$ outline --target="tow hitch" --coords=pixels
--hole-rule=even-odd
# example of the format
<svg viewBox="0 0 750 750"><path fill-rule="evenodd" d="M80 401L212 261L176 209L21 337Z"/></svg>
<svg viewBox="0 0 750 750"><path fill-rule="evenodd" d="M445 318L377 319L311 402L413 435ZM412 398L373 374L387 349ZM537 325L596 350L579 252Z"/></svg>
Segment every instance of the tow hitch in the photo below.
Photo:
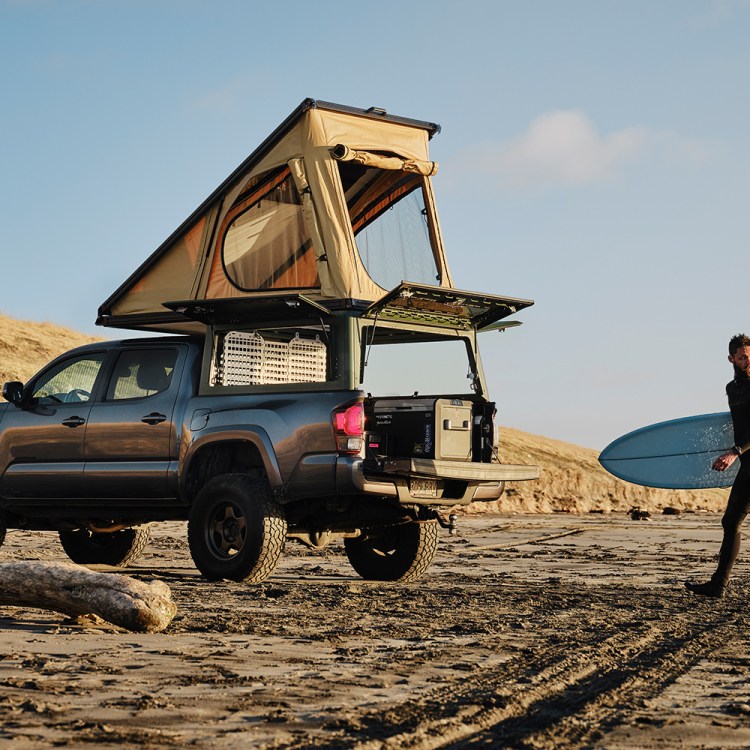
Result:
<svg viewBox="0 0 750 750"><path fill-rule="evenodd" d="M438 523L441 527L448 530L450 536L455 535L457 524L458 517L457 514L451 513L448 517L447 521L441 517L439 513L434 512L434 516Z"/></svg>

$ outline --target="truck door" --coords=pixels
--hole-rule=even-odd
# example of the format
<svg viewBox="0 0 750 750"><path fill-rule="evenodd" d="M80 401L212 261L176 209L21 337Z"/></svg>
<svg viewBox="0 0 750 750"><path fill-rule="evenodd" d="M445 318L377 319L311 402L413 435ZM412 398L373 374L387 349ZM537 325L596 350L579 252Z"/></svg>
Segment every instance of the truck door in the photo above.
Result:
<svg viewBox="0 0 750 750"><path fill-rule="evenodd" d="M6 409L0 434L0 465L6 467L0 482L0 495L7 498L50 499L83 497L84 438L105 355L105 351L95 351L59 359L52 363L25 387L22 407L10 406Z"/></svg>
<svg viewBox="0 0 750 750"><path fill-rule="evenodd" d="M187 348L174 345L163 347L126 348L118 353L100 398L92 407L86 436L84 485L86 497L104 499L165 498L168 494L168 476L177 464L177 436L174 420L175 405Z"/></svg>

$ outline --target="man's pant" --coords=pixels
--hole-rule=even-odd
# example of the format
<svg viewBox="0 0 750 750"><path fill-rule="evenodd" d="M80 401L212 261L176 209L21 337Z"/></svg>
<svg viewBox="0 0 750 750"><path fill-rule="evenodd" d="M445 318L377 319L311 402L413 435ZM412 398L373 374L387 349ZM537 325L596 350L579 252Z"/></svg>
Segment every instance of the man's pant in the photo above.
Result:
<svg viewBox="0 0 750 750"><path fill-rule="evenodd" d="M723 540L720 550L717 571L712 577L713 581L723 586L727 585L731 571L739 553L741 541L740 528L750 509L750 463L746 463L741 466L733 484L722 521L724 532Z"/></svg>

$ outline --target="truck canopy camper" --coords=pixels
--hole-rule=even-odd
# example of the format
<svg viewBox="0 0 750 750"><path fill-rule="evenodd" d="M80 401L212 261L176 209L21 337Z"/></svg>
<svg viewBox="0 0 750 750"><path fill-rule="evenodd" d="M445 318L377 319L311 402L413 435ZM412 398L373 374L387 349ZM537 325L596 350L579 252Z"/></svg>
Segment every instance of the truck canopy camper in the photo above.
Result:
<svg viewBox="0 0 750 750"><path fill-rule="evenodd" d="M174 334L96 343L61 355L26 383L6 382L0 407L0 545L7 527L54 530L74 562L124 565L143 551L152 521L187 519L189 548L198 569L209 579L261 581L272 573L289 538L318 550L340 537L353 568L367 580L413 580L425 573L436 551L439 527L454 528L453 507L499 499L507 481L535 480L538 468L501 462L493 401L489 400L478 348L478 332L519 325L508 317L531 305L532 301L455 289L448 268L431 185L438 166L429 159L428 144L438 125L389 115L380 109L361 110L308 99L304 101L100 307L97 322L103 326Z"/></svg>

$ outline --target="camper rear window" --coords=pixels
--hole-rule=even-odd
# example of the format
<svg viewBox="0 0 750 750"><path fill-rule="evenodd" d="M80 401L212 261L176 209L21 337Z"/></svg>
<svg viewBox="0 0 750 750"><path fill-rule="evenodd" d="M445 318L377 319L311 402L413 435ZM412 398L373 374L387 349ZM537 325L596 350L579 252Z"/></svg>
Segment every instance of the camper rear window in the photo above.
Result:
<svg viewBox="0 0 750 750"><path fill-rule="evenodd" d="M402 281L433 284L440 280L434 254L423 193L424 176L397 170L387 170L366 166L353 161L338 161L338 166L356 243L362 262L373 281L385 289L392 289Z"/></svg>
<svg viewBox="0 0 750 750"><path fill-rule="evenodd" d="M258 187L239 198L229 215L230 219L222 240L222 261L227 276L233 285L244 291L271 289L316 288L320 286L312 242L305 225L301 199L288 169L284 168L261 179Z"/></svg>
<svg viewBox="0 0 750 750"><path fill-rule="evenodd" d="M388 396L408 394L469 394L472 389L473 368L468 354L467 345L464 339L410 341L408 337L397 338L391 343L387 339L371 341L367 332L363 336L363 359L361 375L361 386L363 390L377 396Z"/></svg>

